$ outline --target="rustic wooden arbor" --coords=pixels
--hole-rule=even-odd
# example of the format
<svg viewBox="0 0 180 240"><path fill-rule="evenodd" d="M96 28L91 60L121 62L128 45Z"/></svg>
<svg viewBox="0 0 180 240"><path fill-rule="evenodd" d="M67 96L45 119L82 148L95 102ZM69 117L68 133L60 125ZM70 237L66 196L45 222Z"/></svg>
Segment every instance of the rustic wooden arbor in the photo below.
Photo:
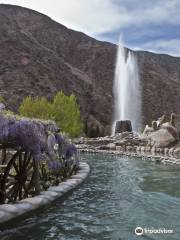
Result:
<svg viewBox="0 0 180 240"><path fill-rule="evenodd" d="M0 204L12 202L38 194L39 194L40 190L39 183L39 177L38 162L34 160L34 159L31 153L20 148L18 149L12 147L14 146L2 145L1 143L0 148Z"/></svg>
<svg viewBox="0 0 180 240"><path fill-rule="evenodd" d="M68 143L60 134L55 122L51 121L44 121L36 119L30 119L17 116L3 110L0 114L0 204L15 202L22 199L36 195L40 193L40 186L44 190L50 185L55 183L56 184L63 179L70 176L76 168L78 164L77 155L72 162L73 154L77 153L76 149L73 144Z"/></svg>

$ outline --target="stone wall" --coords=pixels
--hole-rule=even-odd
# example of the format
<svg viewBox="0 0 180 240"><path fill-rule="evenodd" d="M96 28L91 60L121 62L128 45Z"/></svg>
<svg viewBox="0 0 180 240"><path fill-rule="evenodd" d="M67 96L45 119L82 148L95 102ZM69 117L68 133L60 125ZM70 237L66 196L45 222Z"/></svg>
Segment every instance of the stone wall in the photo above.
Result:
<svg viewBox="0 0 180 240"><path fill-rule="evenodd" d="M0 205L0 223L6 222L11 220L24 214L32 211L37 209L38 208L50 203L56 199L61 197L65 195L68 192L76 187L85 180L85 179L88 175L90 169L87 163L81 163L80 166L80 170L74 175L69 179L64 182L62 182L57 186L50 187L47 191L41 192L40 195L30 198L24 199L16 203L12 204L4 204Z"/></svg>

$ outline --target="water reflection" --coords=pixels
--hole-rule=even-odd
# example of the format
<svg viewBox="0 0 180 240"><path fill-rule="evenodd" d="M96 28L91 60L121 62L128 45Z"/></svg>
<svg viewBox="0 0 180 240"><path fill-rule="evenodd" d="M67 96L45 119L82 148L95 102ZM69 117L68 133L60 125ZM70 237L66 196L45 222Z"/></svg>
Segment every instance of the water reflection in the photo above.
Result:
<svg viewBox="0 0 180 240"><path fill-rule="evenodd" d="M134 234L134 230L137 226L146 227L165 227L174 229L175 233L171 236L165 235L152 235L142 236L141 239L165 239L180 240L180 191L180 177L179 170L169 166L158 165L154 163L144 161L126 157L115 157L103 155L92 155L84 154L81 159L88 162L91 166L91 171L90 175L83 185L62 200L58 200L46 207L25 217L12 222L5 226L1 226L0 239L5 240L37 240L42 239L48 240L52 239L81 240L101 240L105 239L114 240L129 240L140 239Z"/></svg>

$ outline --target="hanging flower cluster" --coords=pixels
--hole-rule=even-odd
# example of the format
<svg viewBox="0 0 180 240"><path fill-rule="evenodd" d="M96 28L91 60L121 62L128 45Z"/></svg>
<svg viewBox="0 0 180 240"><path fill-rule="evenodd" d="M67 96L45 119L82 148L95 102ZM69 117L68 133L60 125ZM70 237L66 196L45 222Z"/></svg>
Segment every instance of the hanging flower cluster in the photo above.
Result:
<svg viewBox="0 0 180 240"><path fill-rule="evenodd" d="M0 114L0 143L6 148L12 148L16 150L20 149L26 152L30 152L35 160L39 161L39 163L43 162L46 158L45 165L43 163L41 178L43 189L46 189L48 186L56 184L71 176L79 167L79 160L77 150L74 144L73 144L67 139L60 134L55 122L51 121L43 121L35 119L21 118L18 116L5 111L1 111Z"/></svg>

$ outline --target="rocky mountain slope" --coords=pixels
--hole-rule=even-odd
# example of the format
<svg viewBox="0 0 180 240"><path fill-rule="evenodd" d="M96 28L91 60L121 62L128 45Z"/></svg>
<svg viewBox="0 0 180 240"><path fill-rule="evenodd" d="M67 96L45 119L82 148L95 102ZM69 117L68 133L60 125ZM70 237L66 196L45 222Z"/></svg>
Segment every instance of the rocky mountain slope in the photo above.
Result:
<svg viewBox="0 0 180 240"><path fill-rule="evenodd" d="M28 95L37 96L47 96L50 100L58 90L62 90L67 94L74 93L81 107L82 116L88 127L91 128L98 125L102 131L104 129L108 130L112 122L113 108L113 98L112 89L114 74L117 46L110 43L98 41L80 32L74 31L69 29L46 16L35 11L16 6L0 4L0 93L6 100L8 107L13 110L17 111L19 104L23 97ZM148 122L164 113L176 112L180 113L179 103L180 101L180 59L166 55L159 55L147 52L137 52L140 70L143 102L143 123Z"/></svg>

